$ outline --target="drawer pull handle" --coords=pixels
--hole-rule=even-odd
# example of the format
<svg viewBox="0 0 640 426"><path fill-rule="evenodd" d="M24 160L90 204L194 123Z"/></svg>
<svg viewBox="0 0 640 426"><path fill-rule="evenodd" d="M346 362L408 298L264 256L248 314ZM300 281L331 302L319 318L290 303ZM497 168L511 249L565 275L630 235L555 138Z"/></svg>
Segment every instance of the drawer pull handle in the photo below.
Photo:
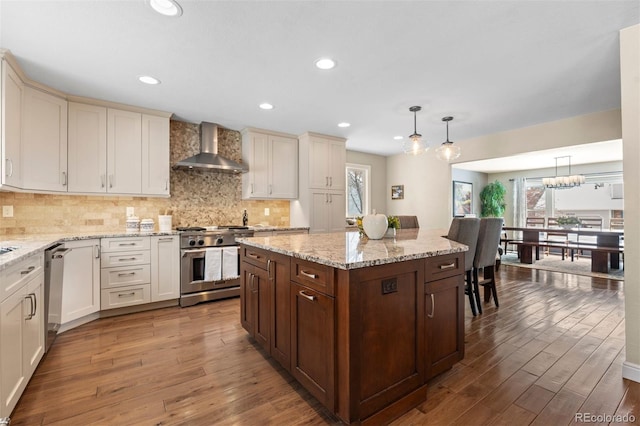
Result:
<svg viewBox="0 0 640 426"><path fill-rule="evenodd" d="M430 294L431 300L431 313L426 316L429 318L434 318L435 306L434 293Z"/></svg>
<svg viewBox="0 0 640 426"><path fill-rule="evenodd" d="M119 299L121 297L128 297L135 296L135 292L131 292L129 293L122 293L118 294Z"/></svg>
<svg viewBox="0 0 640 426"><path fill-rule="evenodd" d="M173 241L173 238L172 237L169 237L165 238L159 238L159 241Z"/></svg>
<svg viewBox="0 0 640 426"><path fill-rule="evenodd" d="M261 257L261 256L251 252L248 252L247 255L249 257L251 257L255 259L260 259Z"/></svg>
<svg viewBox="0 0 640 426"><path fill-rule="evenodd" d="M301 270L300 273L302 275L312 279L317 279L318 277L318 275L306 272L307 271Z"/></svg>
<svg viewBox="0 0 640 426"><path fill-rule="evenodd" d="M133 258L121 258L117 260L119 261L134 261L138 259L135 257L131 257Z"/></svg>
<svg viewBox="0 0 640 426"><path fill-rule="evenodd" d="M130 242L132 243L119 243L119 246L134 246L137 244L134 242Z"/></svg>
<svg viewBox="0 0 640 426"><path fill-rule="evenodd" d="M31 266L26 270L21 271L21 275L25 275L31 273L35 268L35 266Z"/></svg>
<svg viewBox="0 0 640 426"><path fill-rule="evenodd" d="M131 272L127 273L118 273L118 275L119 277L124 276L132 276L136 274L136 272Z"/></svg>
<svg viewBox="0 0 640 426"><path fill-rule="evenodd" d="M455 263L452 263L448 264L441 265L438 267L442 270L445 270L452 269L456 268L456 264Z"/></svg>
<svg viewBox="0 0 640 426"><path fill-rule="evenodd" d="M315 296L306 294L302 289L300 292L299 290L299 294L303 297L311 301L315 301L316 299L316 297Z"/></svg>

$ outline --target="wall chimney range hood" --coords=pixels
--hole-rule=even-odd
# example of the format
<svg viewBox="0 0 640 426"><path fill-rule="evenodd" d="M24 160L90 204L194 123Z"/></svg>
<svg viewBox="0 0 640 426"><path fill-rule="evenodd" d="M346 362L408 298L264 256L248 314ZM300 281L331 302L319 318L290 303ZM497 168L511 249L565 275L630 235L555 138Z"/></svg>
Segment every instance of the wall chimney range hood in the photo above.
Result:
<svg viewBox="0 0 640 426"><path fill-rule="evenodd" d="M245 165L219 155L218 152L218 125L214 123L202 122L200 126L200 153L182 160L175 164L174 169L195 169L234 174L248 172L248 167Z"/></svg>

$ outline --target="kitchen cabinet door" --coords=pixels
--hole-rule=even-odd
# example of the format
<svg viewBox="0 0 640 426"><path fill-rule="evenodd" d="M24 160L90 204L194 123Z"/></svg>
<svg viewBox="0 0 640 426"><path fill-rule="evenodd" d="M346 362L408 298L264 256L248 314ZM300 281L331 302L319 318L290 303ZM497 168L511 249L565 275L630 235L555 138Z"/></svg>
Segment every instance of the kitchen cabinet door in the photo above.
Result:
<svg viewBox="0 0 640 426"><path fill-rule="evenodd" d="M343 232L345 228L346 207L345 206L346 201L344 192L329 192L328 196L329 200L328 207L328 213L330 217L329 223L330 223L329 228L330 232Z"/></svg>
<svg viewBox="0 0 640 426"><path fill-rule="evenodd" d="M141 114L139 113L109 108L107 112L107 191L112 193L125 194L140 194L142 190L142 175L141 171L142 151L141 126Z"/></svg>
<svg viewBox="0 0 640 426"><path fill-rule="evenodd" d="M344 231L345 225L345 196L343 192L323 191L311 191L310 226L309 233L334 232L339 232Z"/></svg>
<svg viewBox="0 0 640 426"><path fill-rule="evenodd" d="M45 308L44 291L44 274L40 273L29 282L26 287L26 295L24 301L26 308L24 323L24 343L23 364L26 370L24 375L30 378L38 365L44 354L45 342L45 323L44 312Z"/></svg>
<svg viewBox="0 0 640 426"><path fill-rule="evenodd" d="M247 153L245 159L250 171L243 176L243 180L248 180L248 184L245 190L246 198L269 198L269 135L263 133L251 132L243 135L243 153L246 147Z"/></svg>
<svg viewBox="0 0 640 426"><path fill-rule="evenodd" d="M335 345L334 318L334 299L310 288L291 282L291 374L315 397L332 412L335 404L334 398L335 388L334 371L335 367L334 352Z"/></svg>
<svg viewBox="0 0 640 426"><path fill-rule="evenodd" d="M426 283L425 288L426 341L427 348L426 353L426 376L427 380L449 369L457 362L464 358L464 275L458 275L443 279Z"/></svg>
<svg viewBox="0 0 640 426"><path fill-rule="evenodd" d="M142 161L141 165L142 179L142 193L152 195L164 195L168 196L170 192L169 182L170 166L170 150L169 146L170 136L170 127L169 118L143 114L142 117Z"/></svg>
<svg viewBox="0 0 640 426"><path fill-rule="evenodd" d="M270 304L271 308L270 353L288 372L291 368L291 356L290 352L291 330L290 286L290 259L288 256L269 253L268 276L270 281L271 295L271 300Z"/></svg>
<svg viewBox="0 0 640 426"><path fill-rule="evenodd" d="M23 185L24 189L66 192L68 183L67 172L67 104L66 100L48 93L26 86L24 90L24 97L22 145L22 161Z"/></svg>
<svg viewBox="0 0 640 426"><path fill-rule="evenodd" d="M247 263L243 261L241 271L242 276L241 287L242 298L241 313L241 321L243 326L255 340L269 352L270 350L270 306L271 302L270 285L269 277L266 270Z"/></svg>
<svg viewBox="0 0 640 426"><path fill-rule="evenodd" d="M308 146L309 152L309 167L308 171L309 175L309 188L325 189L329 188L329 166L330 158L329 141L327 140L313 136L309 138Z"/></svg>
<svg viewBox="0 0 640 426"><path fill-rule="evenodd" d="M26 286L6 298L0 305L0 396L1 400L0 411L0 417L8 417L18 401L29 379L25 377L24 346L24 332L27 303L25 304Z"/></svg>
<svg viewBox="0 0 640 426"><path fill-rule="evenodd" d="M180 271L179 236L153 236L151 239L151 301L154 302L165 300L176 299L180 297Z"/></svg>
<svg viewBox="0 0 640 426"><path fill-rule="evenodd" d="M328 169L329 183L330 183L329 188L332 190L340 190L344 191L346 186L346 178L345 174L346 162L346 146L344 141L337 141L329 140L328 144L329 156L329 161L327 165Z"/></svg>
<svg viewBox="0 0 640 426"><path fill-rule="evenodd" d="M23 83L17 74L4 58L1 65L2 71L0 91L2 106L0 109L2 115L0 127L0 145L5 148L0 150L2 155L0 167L0 184L18 188L22 186L21 158L22 126Z"/></svg>
<svg viewBox="0 0 640 426"><path fill-rule="evenodd" d="M62 312L62 324L77 320L91 314L96 313L100 310L100 239L95 239L71 241L65 243L65 247L73 249L65 255L63 281Z"/></svg>
<svg viewBox="0 0 640 426"><path fill-rule="evenodd" d="M107 165L107 109L104 107L72 102L68 103L68 168L69 192L100 193L106 193Z"/></svg>
<svg viewBox="0 0 640 426"><path fill-rule="evenodd" d="M271 136L269 139L269 184L268 193L270 198L281 199L294 199L298 197L298 139L278 136Z"/></svg>

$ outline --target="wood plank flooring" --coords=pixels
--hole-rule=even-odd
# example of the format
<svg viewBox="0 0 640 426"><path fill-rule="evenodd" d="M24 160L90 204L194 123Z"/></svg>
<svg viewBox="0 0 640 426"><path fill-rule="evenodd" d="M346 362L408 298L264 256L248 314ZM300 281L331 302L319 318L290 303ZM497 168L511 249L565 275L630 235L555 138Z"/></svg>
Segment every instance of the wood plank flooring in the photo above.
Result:
<svg viewBox="0 0 640 426"><path fill-rule="evenodd" d="M265 357L239 324L239 302L237 298L184 308L170 308L95 321L60 335L49 353L40 365L12 416L12 425L232 425L299 425L339 424L338 420L329 413L279 366ZM467 305L465 360L429 383L427 401L395 421L393 425L551 425L576 423L576 413L640 417L640 384L621 379L621 367L624 360L624 296L621 282L559 273L503 266L498 273L499 308L485 303L484 314L473 318Z"/></svg>

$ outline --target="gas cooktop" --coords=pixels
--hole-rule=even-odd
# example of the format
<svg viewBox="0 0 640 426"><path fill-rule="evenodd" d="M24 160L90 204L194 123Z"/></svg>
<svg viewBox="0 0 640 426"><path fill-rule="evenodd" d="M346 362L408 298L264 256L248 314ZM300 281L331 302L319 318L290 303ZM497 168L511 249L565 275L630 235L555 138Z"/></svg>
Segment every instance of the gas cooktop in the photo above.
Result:
<svg viewBox="0 0 640 426"><path fill-rule="evenodd" d="M249 229L248 226L224 225L225 226L220 226L200 227L196 226L192 227L177 227L176 229L177 231L194 232L200 232L209 231L214 232L217 230L245 230Z"/></svg>

